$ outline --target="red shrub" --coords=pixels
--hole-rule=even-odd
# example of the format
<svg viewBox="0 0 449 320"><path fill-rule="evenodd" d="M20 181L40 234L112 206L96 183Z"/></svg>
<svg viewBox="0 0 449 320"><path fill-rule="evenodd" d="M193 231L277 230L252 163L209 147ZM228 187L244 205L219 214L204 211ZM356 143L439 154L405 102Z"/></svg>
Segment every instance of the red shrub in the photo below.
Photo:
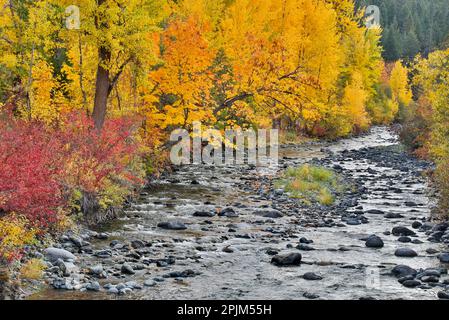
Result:
<svg viewBox="0 0 449 320"><path fill-rule="evenodd" d="M71 115L57 128L48 128L41 123L33 121L29 122L15 119L11 115L0 114L0 212L16 212L25 216L32 222L40 227L50 226L57 221L58 210L66 207L73 191L77 190L95 195L100 194L108 184L115 183L132 191L132 186L143 182L129 169L132 162L138 155L139 146L132 138L131 129L131 121L122 119L107 121L101 133L95 129L91 120L85 116Z"/></svg>
<svg viewBox="0 0 449 320"><path fill-rule="evenodd" d="M132 121L127 119L114 119L106 122L101 132L95 129L92 119L85 116L70 115L60 131L60 141L65 147L63 152L66 163L67 174L72 177L65 180L70 184L70 187L76 187L88 193L96 193L102 190L105 179L113 177L117 178L126 179L130 182L135 182L142 183L132 172L128 172L129 163L134 157L138 156L139 146L133 139L131 130L132 126Z"/></svg>
<svg viewBox="0 0 449 320"><path fill-rule="evenodd" d="M23 214L30 220L40 225L45 225L55 222L57 209L64 203L58 178L62 170L60 154L61 146L57 136L52 134L40 123L17 120L10 116L4 115L0 120L0 210L7 212L15 212Z"/></svg>

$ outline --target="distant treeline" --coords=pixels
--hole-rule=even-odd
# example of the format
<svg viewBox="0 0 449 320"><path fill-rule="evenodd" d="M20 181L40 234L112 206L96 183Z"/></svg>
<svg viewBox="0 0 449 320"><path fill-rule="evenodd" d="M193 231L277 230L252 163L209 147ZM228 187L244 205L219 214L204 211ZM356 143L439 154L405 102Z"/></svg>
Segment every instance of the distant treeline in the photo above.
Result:
<svg viewBox="0 0 449 320"><path fill-rule="evenodd" d="M381 24L384 30L382 41L384 49L383 57L388 61L394 61L401 58L405 59L409 58L413 58L416 54L421 53L427 56L429 52L446 45L448 43L449 31L449 0L356 0L358 7L364 7L371 5L376 5L380 8L381 14Z"/></svg>

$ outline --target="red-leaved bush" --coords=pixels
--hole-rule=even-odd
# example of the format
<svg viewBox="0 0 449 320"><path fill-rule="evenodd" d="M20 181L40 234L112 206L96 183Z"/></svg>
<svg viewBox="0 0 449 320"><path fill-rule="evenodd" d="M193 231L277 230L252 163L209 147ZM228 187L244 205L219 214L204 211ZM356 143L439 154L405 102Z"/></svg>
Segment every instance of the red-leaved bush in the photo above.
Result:
<svg viewBox="0 0 449 320"><path fill-rule="evenodd" d="M35 226L46 228L57 222L59 212L63 212L68 206L75 191L101 197L106 188L125 190L130 193L135 186L142 183L140 172L133 167L140 157L138 144L133 138L131 129L132 121L120 119L107 121L101 133L95 129L90 118L78 115L70 115L56 127L50 128L39 122L15 119L12 115L3 112L0 116L0 212L9 213L13 212L23 215Z"/></svg>
<svg viewBox="0 0 449 320"><path fill-rule="evenodd" d="M6 212L16 212L24 215L32 222L41 225L46 225L55 222L57 209L63 205L63 199L62 190L58 178L62 172L60 152L61 145L57 135L51 134L42 123L34 122L27 122L15 119L8 115L2 115L0 122L0 209Z"/></svg>

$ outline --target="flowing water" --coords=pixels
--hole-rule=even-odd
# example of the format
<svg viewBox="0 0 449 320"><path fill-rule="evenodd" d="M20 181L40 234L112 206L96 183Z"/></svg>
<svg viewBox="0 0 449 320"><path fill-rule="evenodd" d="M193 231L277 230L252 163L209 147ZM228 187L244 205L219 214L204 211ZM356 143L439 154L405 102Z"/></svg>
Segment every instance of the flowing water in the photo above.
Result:
<svg viewBox="0 0 449 320"><path fill-rule="evenodd" d="M402 218L388 219L383 215L364 213L370 223L354 225L335 223L320 223L328 219L339 220L335 212L322 217L303 208L293 212L283 210L284 216L277 219L264 218L254 213L273 206L273 198L257 189L258 181L268 179L277 172L261 168L241 167L186 166L156 182L142 194L140 200L129 208L123 217L100 228L109 234L108 240L91 240L93 251L108 249L113 238L124 244L139 239L151 244L140 251L140 257L129 257L130 247L112 251L112 257L99 258L91 254L79 254L77 263L82 267L102 264L109 275L107 279L100 280L100 284L135 281L143 287L126 295L107 294L105 289L99 292L86 291L82 292L46 289L31 297L35 299L304 299L304 293L317 295L322 299L356 299L370 297L380 299L435 299L438 288L413 289L404 287L389 272L394 265L405 264L414 268L443 268L436 256L425 253L429 247L442 252L445 245L426 241L428 237L424 232L417 232L416 238L423 243L399 243L396 236L383 234L398 225L410 227L415 219L421 221L431 216L432 201L426 179L416 172L408 171L363 157L346 157L345 152L375 147L400 148L397 137L385 128L375 126L368 135L338 141L286 146L280 149L281 167L293 166L314 160L328 158L329 167L337 164L356 180L360 181L367 191L357 201L357 207L365 212L371 209L379 209L386 213L400 213ZM282 253L299 252L295 247L301 237L313 240L313 251L301 251L303 263L295 267L278 267L270 263L272 256L267 253L268 248ZM239 217L193 217L195 211L210 211L233 206ZM361 239L372 234L380 235L386 245L380 249L367 248ZM161 221L181 221L187 226L187 230L167 230L156 227ZM398 247L413 248L419 255L414 258L400 258L393 254ZM119 268L126 260L135 266L136 275L122 275ZM301 278L305 272L314 272L322 276L322 281L308 281ZM193 276L167 276L170 272L192 270ZM402 193L391 193L391 187L400 189ZM415 202L413 208L403 205L407 202ZM172 262L156 265L155 260ZM376 169L367 175L367 168ZM151 282L149 287L143 285L144 281ZM349 214L356 209L348 208Z"/></svg>

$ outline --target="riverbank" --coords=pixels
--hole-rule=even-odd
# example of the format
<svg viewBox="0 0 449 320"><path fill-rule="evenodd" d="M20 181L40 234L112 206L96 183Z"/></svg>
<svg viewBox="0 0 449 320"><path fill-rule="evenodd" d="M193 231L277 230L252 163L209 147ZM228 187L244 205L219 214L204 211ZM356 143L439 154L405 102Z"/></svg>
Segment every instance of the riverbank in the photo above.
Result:
<svg viewBox="0 0 449 320"><path fill-rule="evenodd" d="M163 176L132 205L123 217L103 225L96 230L81 230L79 234L69 234L61 238L58 246L75 255L71 256L61 250L43 255L50 259L45 275L48 287L33 295L31 299L329 299L433 299L448 289L447 266L444 262L449 235L447 225L432 215L433 199L424 174L431 164L413 158L404 152L395 135L384 128L373 128L369 134L336 142L318 142L298 146L290 145L281 149L280 167L276 170L248 166L236 167L187 166ZM306 207L273 186L273 180L286 168L303 164L310 163L336 170L352 187L331 207L318 206ZM281 266L272 263L289 254L301 255L300 266ZM376 249L366 240L375 233L384 245Z"/></svg>

